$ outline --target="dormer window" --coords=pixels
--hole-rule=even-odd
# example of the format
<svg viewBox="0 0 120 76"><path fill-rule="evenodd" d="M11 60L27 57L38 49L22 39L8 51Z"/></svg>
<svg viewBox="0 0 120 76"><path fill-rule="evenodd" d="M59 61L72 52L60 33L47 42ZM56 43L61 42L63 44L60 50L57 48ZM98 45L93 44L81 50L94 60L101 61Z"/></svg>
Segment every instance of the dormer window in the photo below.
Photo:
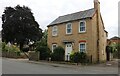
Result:
<svg viewBox="0 0 120 76"><path fill-rule="evenodd" d="M52 29L52 36L57 36L57 32L58 30L57 26L53 26Z"/></svg>
<svg viewBox="0 0 120 76"><path fill-rule="evenodd" d="M66 34L72 34L72 23L67 23L66 26Z"/></svg>
<svg viewBox="0 0 120 76"><path fill-rule="evenodd" d="M79 26L79 33L87 32L86 31L86 22L84 21L80 21Z"/></svg>

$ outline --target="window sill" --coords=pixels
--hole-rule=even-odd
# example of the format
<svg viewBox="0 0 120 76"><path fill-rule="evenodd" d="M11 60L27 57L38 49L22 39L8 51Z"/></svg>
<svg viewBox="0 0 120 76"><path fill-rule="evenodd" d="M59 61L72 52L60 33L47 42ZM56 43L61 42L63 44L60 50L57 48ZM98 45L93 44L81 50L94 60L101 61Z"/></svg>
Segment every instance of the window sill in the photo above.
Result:
<svg viewBox="0 0 120 76"><path fill-rule="evenodd" d="M72 35L74 34L65 34L67 36Z"/></svg>
<svg viewBox="0 0 120 76"><path fill-rule="evenodd" d="M87 32L86 31L84 32L79 32L79 34L83 34Z"/></svg>
<svg viewBox="0 0 120 76"><path fill-rule="evenodd" d="M58 35L54 36L51 37L58 37Z"/></svg>

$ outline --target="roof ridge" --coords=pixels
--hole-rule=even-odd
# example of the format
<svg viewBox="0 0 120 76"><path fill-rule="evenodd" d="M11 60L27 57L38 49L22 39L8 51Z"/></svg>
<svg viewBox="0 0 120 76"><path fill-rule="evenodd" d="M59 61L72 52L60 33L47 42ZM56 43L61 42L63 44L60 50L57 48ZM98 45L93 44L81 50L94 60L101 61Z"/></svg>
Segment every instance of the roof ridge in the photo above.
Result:
<svg viewBox="0 0 120 76"><path fill-rule="evenodd" d="M64 15L58 17L61 17L70 15L75 14L81 12L90 11L88 10L93 10L95 8L91 8L89 9L88 9L81 11L76 12Z"/></svg>

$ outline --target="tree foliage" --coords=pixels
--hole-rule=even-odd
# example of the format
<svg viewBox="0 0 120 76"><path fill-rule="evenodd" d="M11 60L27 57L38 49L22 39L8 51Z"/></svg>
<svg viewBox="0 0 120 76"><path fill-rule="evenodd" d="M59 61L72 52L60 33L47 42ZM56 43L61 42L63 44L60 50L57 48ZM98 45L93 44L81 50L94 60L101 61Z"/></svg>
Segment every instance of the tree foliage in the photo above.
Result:
<svg viewBox="0 0 120 76"><path fill-rule="evenodd" d="M24 44L29 42L30 41L37 41L41 39L42 35L42 31L39 27L39 24L36 22L32 12L31 13L31 9L25 6L22 7L18 5L15 7L6 7L2 16L2 41L7 43L8 42L21 44L20 45L21 48Z"/></svg>
<svg viewBox="0 0 120 76"><path fill-rule="evenodd" d="M46 30L44 30L41 40L36 42L35 44L36 48L38 46L47 46L47 41L48 31Z"/></svg>

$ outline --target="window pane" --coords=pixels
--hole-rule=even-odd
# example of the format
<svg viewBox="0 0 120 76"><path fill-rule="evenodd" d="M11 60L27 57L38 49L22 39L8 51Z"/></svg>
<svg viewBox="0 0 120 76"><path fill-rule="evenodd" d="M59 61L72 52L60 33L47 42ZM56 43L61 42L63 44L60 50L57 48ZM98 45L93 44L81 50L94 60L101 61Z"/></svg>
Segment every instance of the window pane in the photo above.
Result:
<svg viewBox="0 0 120 76"><path fill-rule="evenodd" d="M55 45L54 43L52 46L52 51L57 47L56 43Z"/></svg>
<svg viewBox="0 0 120 76"><path fill-rule="evenodd" d="M67 24L67 28L71 29L71 24Z"/></svg>
<svg viewBox="0 0 120 76"><path fill-rule="evenodd" d="M80 31L85 31L85 22L80 22Z"/></svg>
<svg viewBox="0 0 120 76"><path fill-rule="evenodd" d="M67 33L71 33L71 29L67 29Z"/></svg>
<svg viewBox="0 0 120 76"><path fill-rule="evenodd" d="M80 26L83 27L84 27L85 23L84 22L80 22Z"/></svg>
<svg viewBox="0 0 120 76"><path fill-rule="evenodd" d="M80 52L85 52L85 43L81 44L80 45Z"/></svg>
<svg viewBox="0 0 120 76"><path fill-rule="evenodd" d="M52 29L52 35L55 36L57 35L57 26L54 26Z"/></svg>
<svg viewBox="0 0 120 76"><path fill-rule="evenodd" d="M72 24L70 23L68 25L67 23L66 29L67 34L68 33L72 33Z"/></svg>

